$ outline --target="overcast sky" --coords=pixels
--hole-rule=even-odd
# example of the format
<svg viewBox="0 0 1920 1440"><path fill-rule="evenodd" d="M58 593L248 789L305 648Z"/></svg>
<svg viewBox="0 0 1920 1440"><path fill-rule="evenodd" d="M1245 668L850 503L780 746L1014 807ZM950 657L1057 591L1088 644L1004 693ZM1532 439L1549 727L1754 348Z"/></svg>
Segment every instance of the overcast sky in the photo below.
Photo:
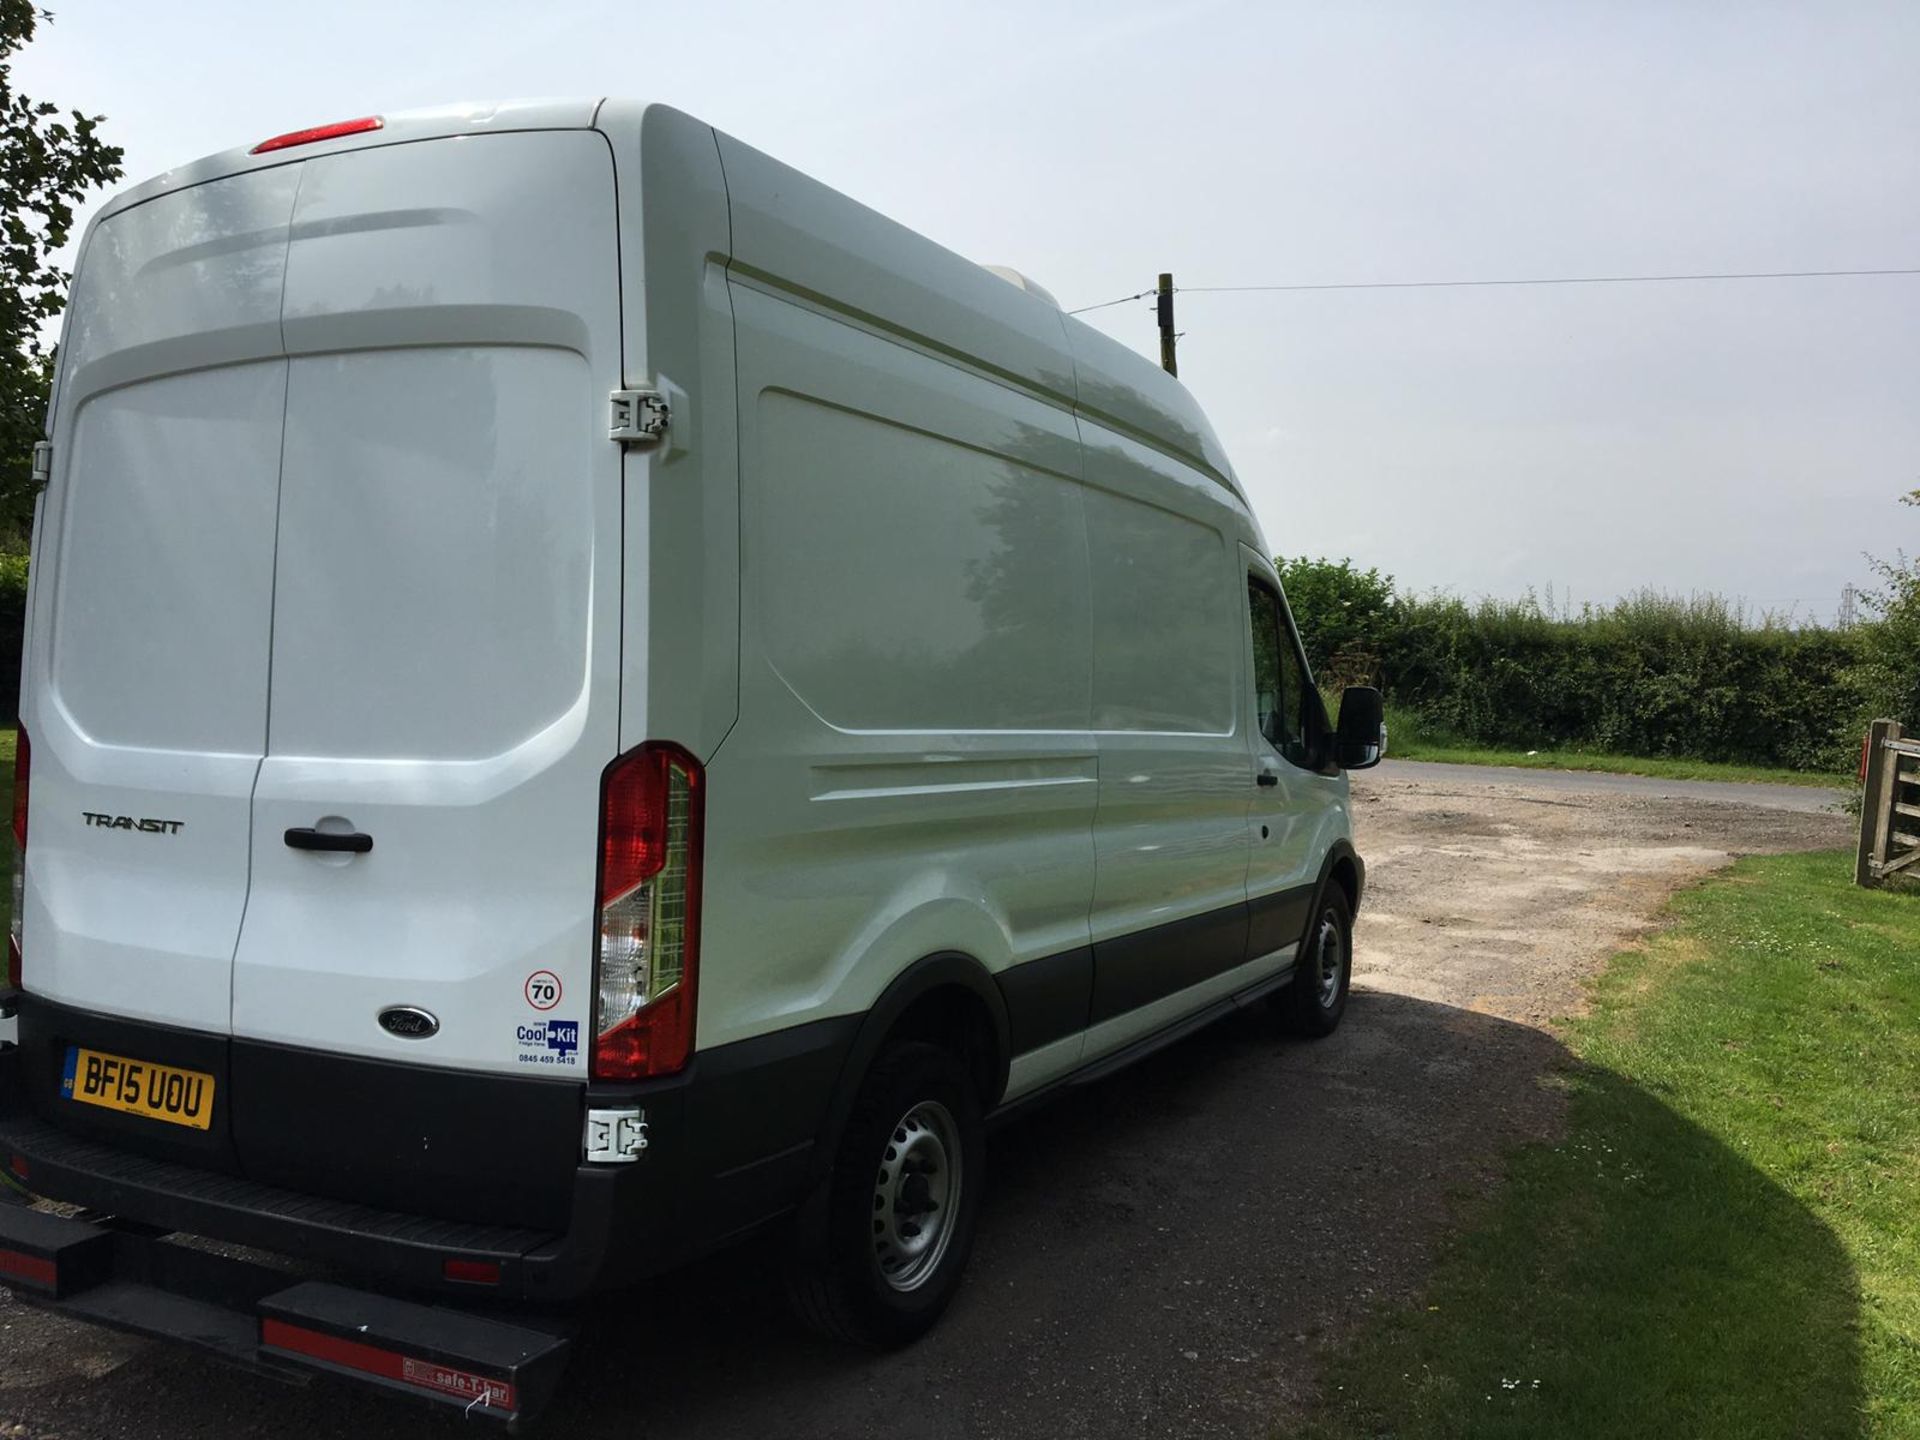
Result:
<svg viewBox="0 0 1920 1440"><path fill-rule="evenodd" d="M16 83L33 96L105 114L132 181L206 153L330 119L467 99L611 93L672 102L970 256L1024 269L1072 309L1145 288L1162 268L1192 286L1920 266L1920 5L1704 3L1239 3L685 4L401 0L294 6L220 0L48 0L56 19L16 61ZM1830 621L1843 584L1867 580L1862 550L1920 549L1920 515L1893 502L1920 482L1920 276L1701 284L1180 296L1181 374L1217 424L1276 551L1353 557L1417 588L1515 596L1530 588L1600 602L1638 587L1719 591L1764 608ZM1151 311L1143 301L1085 317L1144 353L1158 355Z"/></svg>

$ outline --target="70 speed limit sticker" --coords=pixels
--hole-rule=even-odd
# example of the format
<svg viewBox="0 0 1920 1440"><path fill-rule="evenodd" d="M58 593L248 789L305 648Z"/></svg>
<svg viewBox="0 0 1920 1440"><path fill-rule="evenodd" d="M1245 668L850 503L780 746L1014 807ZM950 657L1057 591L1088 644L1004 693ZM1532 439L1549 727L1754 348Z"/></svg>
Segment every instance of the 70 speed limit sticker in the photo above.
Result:
<svg viewBox="0 0 1920 1440"><path fill-rule="evenodd" d="M553 971L541 970L530 975L525 982L524 993L527 1001L535 1010L545 1012L553 1009L559 1004L562 997L562 985L560 979Z"/></svg>

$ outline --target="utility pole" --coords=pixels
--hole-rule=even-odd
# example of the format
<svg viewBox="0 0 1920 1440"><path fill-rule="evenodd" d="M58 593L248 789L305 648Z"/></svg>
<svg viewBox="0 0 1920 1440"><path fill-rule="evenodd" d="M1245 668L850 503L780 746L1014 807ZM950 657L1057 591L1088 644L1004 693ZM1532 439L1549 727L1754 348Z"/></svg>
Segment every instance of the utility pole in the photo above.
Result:
<svg viewBox="0 0 1920 1440"><path fill-rule="evenodd" d="M1157 299L1157 309L1161 350L1161 363L1164 370L1177 377L1176 338L1174 327L1173 277L1171 273L1161 273L1158 278Z"/></svg>

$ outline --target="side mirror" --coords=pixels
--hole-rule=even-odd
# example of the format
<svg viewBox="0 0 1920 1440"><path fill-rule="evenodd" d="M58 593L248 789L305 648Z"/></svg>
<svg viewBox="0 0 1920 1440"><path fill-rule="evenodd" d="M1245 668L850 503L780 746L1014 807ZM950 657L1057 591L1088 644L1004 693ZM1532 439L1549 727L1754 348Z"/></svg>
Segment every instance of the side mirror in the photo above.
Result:
<svg viewBox="0 0 1920 1440"><path fill-rule="evenodd" d="M1377 764L1384 754L1386 741L1382 695L1377 688L1356 686L1346 688L1342 693L1335 739L1335 761L1342 769L1352 770L1368 768Z"/></svg>

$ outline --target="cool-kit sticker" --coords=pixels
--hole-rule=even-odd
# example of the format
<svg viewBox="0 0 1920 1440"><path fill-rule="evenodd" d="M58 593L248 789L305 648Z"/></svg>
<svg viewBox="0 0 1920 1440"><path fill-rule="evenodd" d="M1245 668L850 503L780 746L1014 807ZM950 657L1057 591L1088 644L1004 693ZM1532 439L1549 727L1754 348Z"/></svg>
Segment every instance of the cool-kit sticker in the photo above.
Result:
<svg viewBox="0 0 1920 1440"><path fill-rule="evenodd" d="M516 1031L519 1064L574 1067L578 1063L580 1022L571 1020L547 1019L517 1024ZM551 970L539 970L526 977L523 994L528 1004L536 1011L551 1011L560 1003L563 991L559 977Z"/></svg>
<svg viewBox="0 0 1920 1440"><path fill-rule="evenodd" d="M573 1066L578 1064L580 1036L580 1021L549 1019L543 1021L522 1023L517 1026L518 1062L527 1065Z"/></svg>

